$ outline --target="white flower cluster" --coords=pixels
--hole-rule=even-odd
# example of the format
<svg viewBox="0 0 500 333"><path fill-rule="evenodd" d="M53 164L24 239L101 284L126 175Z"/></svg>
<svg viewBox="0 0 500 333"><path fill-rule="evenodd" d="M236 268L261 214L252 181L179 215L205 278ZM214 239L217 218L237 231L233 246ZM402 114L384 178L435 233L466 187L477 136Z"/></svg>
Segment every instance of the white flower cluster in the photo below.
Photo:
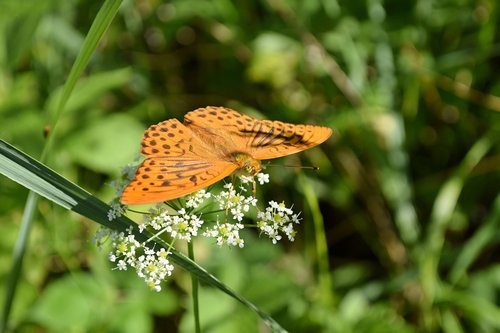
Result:
<svg viewBox="0 0 500 333"><path fill-rule="evenodd" d="M198 229L202 226L203 222L199 216L187 213L185 208L180 209L177 213L172 216L166 208L159 208L156 213L150 213L149 215L145 215L146 221L139 227L141 232L148 227L160 232L158 234L165 232L169 233L173 239L180 239L188 241L191 241L191 237L198 235Z"/></svg>
<svg viewBox="0 0 500 333"><path fill-rule="evenodd" d="M219 204L219 208L226 211L227 213L231 215L234 220L241 222L243 218L245 213L249 212L251 206L255 207L257 203L257 199L252 196L246 196L242 193L247 190L244 188L239 194L234 188L233 183L229 183L223 186L228 191L223 191L218 195L214 196L215 201Z"/></svg>
<svg viewBox="0 0 500 333"><path fill-rule="evenodd" d="M250 193L250 183L255 191L256 182L262 185L269 182L269 174L258 173L255 177L240 177L240 185L237 190L232 183L224 184L224 190L217 195L213 195L205 190L201 190L186 197L184 207L180 209L174 209L163 204L159 204L144 215L145 221L139 227L140 233L147 229L154 233L154 239L166 232L171 238L172 246L174 241L179 240L191 241L192 237L197 236L204 223L200 213L194 215L193 211L203 211L205 215L217 214L212 223L203 230L202 235L214 239L219 246L228 245L243 248L246 243L239 233L245 226L241 223L245 215L251 212L252 208L257 210L257 227L261 233L269 237L275 245L285 235L292 242L296 234L294 225L300 223L299 214L294 214L291 208L287 208L284 203L279 204L274 201L269 201L269 206L263 211L258 211L255 192ZM131 229L126 232L106 232L99 231L95 238L99 247L110 238L113 251L109 253L109 260L116 264L116 269L125 270L130 267L146 282L151 289L159 291L161 281L172 274L173 267L168 260L169 251L162 248L156 251L136 241ZM121 204L119 198L124 187L120 182L114 182L118 197L110 203L111 208L107 218L111 221L125 213L127 206ZM122 180L133 178L135 170L129 166L122 170ZM208 212L206 208L214 201L220 210ZM222 215L224 219L223 223L218 220Z"/></svg>
<svg viewBox="0 0 500 333"><path fill-rule="evenodd" d="M226 244L234 246L244 247L244 240L240 236L239 231L244 228L243 224L239 223L226 223L220 224L218 220L217 222L212 228L208 228L204 231L203 236L215 238L218 246Z"/></svg>
<svg viewBox="0 0 500 333"><path fill-rule="evenodd" d="M168 252L163 248L157 251L154 250L137 241L132 233L132 230L128 230L127 233L114 231L110 233L111 242L113 250L109 254L109 260L116 264L116 268L120 270L127 270L129 266L134 269L137 275L144 280L150 289L157 291L161 290L160 284L166 277L171 275L174 268L170 263L168 259Z"/></svg>
<svg viewBox="0 0 500 333"><path fill-rule="evenodd" d="M112 221L117 218L123 215L126 211L127 206L120 203L118 198L116 198L109 202L109 206L112 208L108 211L107 216L109 221Z"/></svg>
<svg viewBox="0 0 500 333"><path fill-rule="evenodd" d="M137 165L129 165L131 164L124 166L120 171L120 176L118 179L111 181L109 185L114 188L116 193L116 197L121 197L121 195L124 189L130 181L134 178L137 167Z"/></svg>
<svg viewBox="0 0 500 333"><path fill-rule="evenodd" d="M257 177L257 181L260 185L264 185L265 183L269 183L269 174L262 173L258 173L255 177ZM243 175L239 177L242 184L254 183L255 181L254 176L251 176Z"/></svg>
<svg viewBox="0 0 500 333"><path fill-rule="evenodd" d="M201 204L205 202L205 200L211 197L211 193L206 191L205 189L202 189L188 196L187 195L186 206L188 208L198 208Z"/></svg>
<svg viewBox="0 0 500 333"><path fill-rule="evenodd" d="M284 233L290 241L294 241L294 238L297 232L293 229L294 224L299 224L300 222L299 214L294 214L291 208L287 208L284 203L279 203L270 200L269 205L264 211L257 214L257 227L272 240L273 244L276 244L282 237L280 232Z"/></svg>
<svg viewBox="0 0 500 333"><path fill-rule="evenodd" d="M137 166L127 165L121 169L119 179L114 180L110 182L109 186L115 189L115 197L109 204L111 207L107 214L109 222L121 216L126 212L127 206L122 204L119 199L121 196L123 191L126 186L134 177Z"/></svg>

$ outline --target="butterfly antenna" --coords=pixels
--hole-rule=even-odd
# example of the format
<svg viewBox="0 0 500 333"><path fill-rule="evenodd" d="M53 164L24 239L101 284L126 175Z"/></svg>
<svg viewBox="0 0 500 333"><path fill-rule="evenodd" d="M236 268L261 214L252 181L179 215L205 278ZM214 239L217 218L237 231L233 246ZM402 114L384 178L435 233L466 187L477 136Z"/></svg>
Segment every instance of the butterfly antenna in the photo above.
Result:
<svg viewBox="0 0 500 333"><path fill-rule="evenodd" d="M315 166L308 166L290 165L285 165L267 164L267 163L263 166L266 167L278 167L293 168L311 170L319 170L319 167Z"/></svg>

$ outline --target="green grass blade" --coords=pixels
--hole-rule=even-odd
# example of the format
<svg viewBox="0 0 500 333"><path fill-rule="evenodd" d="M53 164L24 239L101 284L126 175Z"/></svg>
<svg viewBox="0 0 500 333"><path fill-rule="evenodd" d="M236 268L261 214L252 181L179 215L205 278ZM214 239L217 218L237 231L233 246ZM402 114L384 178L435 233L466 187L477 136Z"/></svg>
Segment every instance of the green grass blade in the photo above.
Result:
<svg viewBox="0 0 500 333"><path fill-rule="evenodd" d="M477 258L483 249L493 241L498 238L497 231L499 229L500 219L500 196L499 194L493 204L492 211L487 219L469 240L465 243L454 264L450 272L450 279L452 283L456 283L460 280L471 265Z"/></svg>
<svg viewBox="0 0 500 333"><path fill-rule="evenodd" d="M112 222L108 220L107 213L110 207L102 201L37 161L6 143L0 139L0 173L44 197L67 209L74 211L102 225L117 231L123 231L132 225L133 233L138 241L145 241L151 237L148 233L140 233L137 224L123 215ZM225 285L203 268L175 249L171 249L171 258L175 263L191 273L197 276L199 280L211 285L234 298L252 310L275 332L286 332L274 319L262 311L253 304ZM159 241L152 241L151 245L168 249L168 245Z"/></svg>
<svg viewBox="0 0 500 333"><path fill-rule="evenodd" d="M6 331L14 298L18 279L21 273L23 259L26 249L28 236L29 236L36 205L39 197L35 192L30 192L24 209L20 232L13 251L12 262L12 267L7 279L4 306L2 310L2 316L0 320L0 332L4 332ZM3 164L1 160L0 164Z"/></svg>
<svg viewBox="0 0 500 333"><path fill-rule="evenodd" d="M425 246L421 251L422 255L420 264L421 272L421 281L425 297L424 300L426 316L431 316L432 309L432 305L439 287L439 279L438 266L441 253L445 240L445 235L446 229L451 220L461 192L467 178L472 170L486 154L492 145L492 140L488 134L477 140L468 152L462 162L451 177L444 184L436 197L431 215L431 219Z"/></svg>
<svg viewBox="0 0 500 333"><path fill-rule="evenodd" d="M82 72L96 48L97 44L116 14L122 1L120 0L107 0L103 5L97 15L84 41L83 45L75 62L72 67L71 71L63 89L62 95L51 121L52 129L51 135L49 135L41 155L41 161L45 161L51 149L54 139L58 121L77 82ZM16 242L16 250L13 257L12 269L9 277L5 300L0 323L0 329L2 333L7 327L9 319L11 306L14 298L17 282L21 269L29 232L33 220L37 199L36 194L30 193L24 209L21 228L21 232ZM68 208L71 203L71 199L39 178L33 184L39 187L33 190L38 193L44 189L51 189L48 191L43 191L54 201L58 201L63 207ZM16 172L17 166L10 161L2 159L2 165L21 182L25 186L30 183L30 179L26 179L26 174ZM64 200L70 200L69 202L64 202Z"/></svg>
<svg viewBox="0 0 500 333"><path fill-rule="evenodd" d="M45 161L46 156L50 150L55 136L54 133L59 119L77 82L88 62L95 50L104 33L112 21L117 12L122 0L107 0L98 12L84 41L81 49L72 67L65 84L57 107L52 117L52 121L53 129L51 135L49 135L47 142L42 155L41 161Z"/></svg>
<svg viewBox="0 0 500 333"><path fill-rule="evenodd" d="M458 198L464 185L465 181L472 170L488 151L492 145L492 141L490 137L486 135L475 143L469 151L456 171L449 180L442 187L435 201L431 215L431 222L428 235L427 243L428 249L433 252L440 251L444 241L444 234L447 226L451 219L454 210L458 201Z"/></svg>
<svg viewBox="0 0 500 333"><path fill-rule="evenodd" d="M331 292L332 282L329 266L328 248L324 226L324 220L319 205L318 199L311 184L307 180L305 176L301 173L299 176L299 182L304 192L304 194L308 207L310 207L314 227L315 241L314 240L316 258L318 263L319 295L320 300L325 304L330 305L334 303L333 296Z"/></svg>
<svg viewBox="0 0 500 333"><path fill-rule="evenodd" d="M462 312L464 317L467 317L479 324L487 324L492 326L496 331L500 330L500 309L495 304L484 298L468 292L454 290L445 286L438 294L436 298L436 303L438 306L442 304L451 304Z"/></svg>

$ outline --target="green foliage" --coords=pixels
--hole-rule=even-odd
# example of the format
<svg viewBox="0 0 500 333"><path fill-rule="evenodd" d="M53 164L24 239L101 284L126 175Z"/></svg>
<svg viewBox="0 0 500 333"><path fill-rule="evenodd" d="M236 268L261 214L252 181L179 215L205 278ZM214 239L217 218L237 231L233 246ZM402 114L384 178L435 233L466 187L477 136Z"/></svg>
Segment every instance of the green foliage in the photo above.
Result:
<svg viewBox="0 0 500 333"><path fill-rule="evenodd" d="M42 296L35 303L30 314L32 324L43 326L55 332L68 332L74 327L79 327L86 331L116 331L127 332L150 331L153 327L153 321L150 314L161 315L168 315L178 310L176 295L169 291L162 293L151 293L149 289L141 285L141 281L130 279L131 282L135 281L138 283L125 286L129 291L124 296L114 292L121 286L110 283L102 284L91 275L86 273L80 272L63 277L50 284ZM123 278L122 274L117 275Z"/></svg>
<svg viewBox="0 0 500 333"><path fill-rule="evenodd" d="M198 244L196 257L202 266L268 313L290 332L492 332L500 330L498 257L500 209L500 81L498 73L499 5L493 0L383 2L379 0L340 2L334 0L228 1L175 0L169 1L107 1L99 15L103 1L22 1L0 1L0 138L37 159L42 158L61 175L106 201L112 196L107 185L123 163L131 162L138 153L141 131L149 125L206 105L224 105L253 116L298 123L316 123L335 128L335 137L320 147L272 163L315 165L321 167L317 172L268 167L272 185L258 194L270 200L294 202L294 209L303 211L304 224L296 243L273 246L256 237L243 251L220 249L209 244ZM10 320L16 331L192 331L191 306L181 307L189 293L189 276L179 269L163 295L150 295L133 275L108 270L103 253L96 253L88 243L94 226L44 200L26 202L26 188L0 176L0 289L4 294L23 210L35 216ZM205 332L257 331L261 327L252 312L218 290L203 284L200 293L201 322ZM69 197L40 180L39 185L68 207L73 203ZM18 164L0 161L24 185L38 179L24 178Z"/></svg>

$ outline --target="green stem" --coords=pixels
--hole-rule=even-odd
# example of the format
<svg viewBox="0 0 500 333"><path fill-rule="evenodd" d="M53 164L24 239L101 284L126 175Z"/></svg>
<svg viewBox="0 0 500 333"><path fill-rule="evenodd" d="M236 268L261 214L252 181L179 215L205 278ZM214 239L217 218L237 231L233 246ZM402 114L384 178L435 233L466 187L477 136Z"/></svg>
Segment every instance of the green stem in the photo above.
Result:
<svg viewBox="0 0 500 333"><path fill-rule="evenodd" d="M315 249L318 268L318 296L320 301L325 305L330 305L334 304L334 296L331 291L332 284L329 265L328 248L324 227L324 221L319 207L319 203L314 190L303 174L299 174L299 183L303 189L305 198L310 210L311 216L313 221L315 238Z"/></svg>
<svg viewBox="0 0 500 333"><path fill-rule="evenodd" d="M6 332L11 308L15 294L17 283L20 278L23 260L27 245L27 240L29 236L36 207L38 196L35 192L29 192L23 215L19 237L18 237L14 248L12 268L8 278L2 317L0 320L0 332Z"/></svg>
<svg viewBox="0 0 500 333"><path fill-rule="evenodd" d="M193 308L193 312L195 324L195 331L196 333L200 333L201 331L200 326L199 313L199 309L198 286L198 279L195 274L191 274L192 286L192 294ZM192 239L188 244L188 255L191 260L195 261L194 254L194 247Z"/></svg>

